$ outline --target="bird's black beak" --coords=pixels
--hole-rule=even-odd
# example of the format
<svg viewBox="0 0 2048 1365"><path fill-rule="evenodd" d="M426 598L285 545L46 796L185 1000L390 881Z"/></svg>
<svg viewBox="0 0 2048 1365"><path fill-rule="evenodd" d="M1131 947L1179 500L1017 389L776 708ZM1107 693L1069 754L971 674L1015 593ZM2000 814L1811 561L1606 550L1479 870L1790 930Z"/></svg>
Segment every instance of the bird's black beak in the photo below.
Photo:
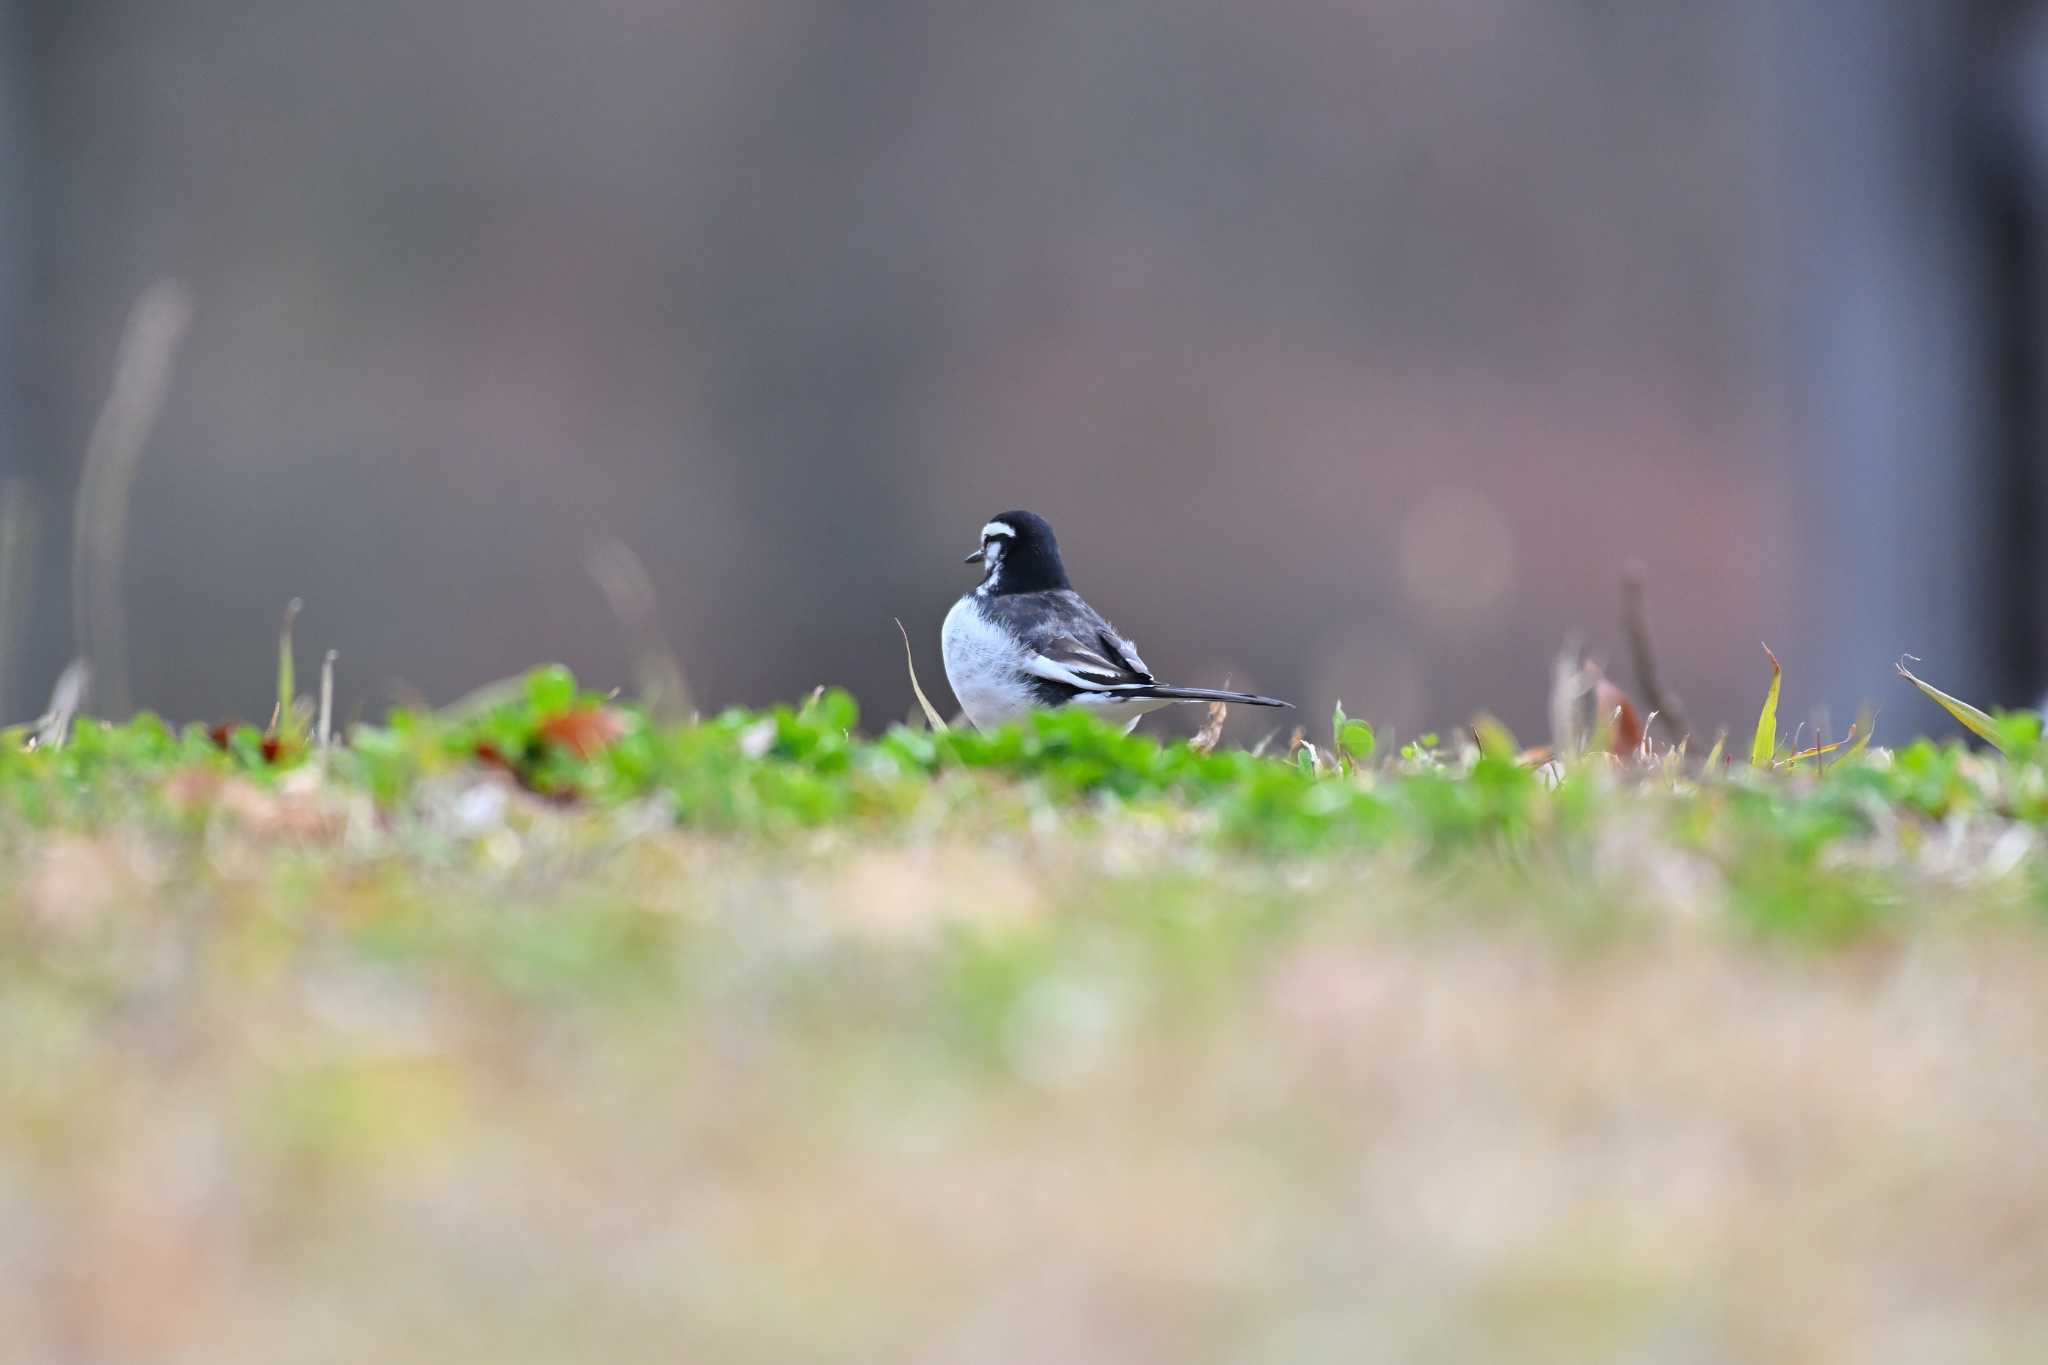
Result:
<svg viewBox="0 0 2048 1365"><path fill-rule="evenodd" d="M963 563L974 564L983 562L984 558L984 553L982 549L978 549L964 558Z"/></svg>

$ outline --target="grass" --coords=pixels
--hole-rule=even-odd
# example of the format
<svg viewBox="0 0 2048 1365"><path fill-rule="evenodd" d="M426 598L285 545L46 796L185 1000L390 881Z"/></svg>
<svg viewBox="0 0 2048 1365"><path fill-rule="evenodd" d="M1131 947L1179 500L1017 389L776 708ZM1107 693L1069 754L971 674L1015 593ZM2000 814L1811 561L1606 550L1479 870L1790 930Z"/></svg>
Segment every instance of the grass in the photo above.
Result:
<svg viewBox="0 0 2048 1365"><path fill-rule="evenodd" d="M2036 1158L2048 1136L2048 894L2041 851L2048 787L2037 717L1986 717L2003 752L1928 742L1707 763L1601 726L1589 752L1527 752L1495 722L1394 747L1349 717L1271 757L1125 735L1073 714L1002 731L862 730L850 696L665 724L546 668L447 713L397 712L325 750L285 668L276 722L227 730L76 718L63 745L0 742L0 1257L0 1339L46 1360L1558 1360L1998 1360L2028 1357L2048 1331L2048 1180Z"/></svg>

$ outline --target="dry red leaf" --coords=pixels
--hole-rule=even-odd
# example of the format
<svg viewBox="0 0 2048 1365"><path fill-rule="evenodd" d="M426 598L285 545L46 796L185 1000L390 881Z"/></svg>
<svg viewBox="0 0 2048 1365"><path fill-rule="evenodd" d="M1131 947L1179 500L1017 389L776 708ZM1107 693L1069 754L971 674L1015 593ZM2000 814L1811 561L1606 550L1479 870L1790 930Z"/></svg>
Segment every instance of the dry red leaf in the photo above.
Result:
<svg viewBox="0 0 2048 1365"><path fill-rule="evenodd" d="M1601 725L1612 724L1609 752L1619 756L1633 755L1642 748L1645 736L1644 727L1628 696L1604 677L1597 681L1595 689L1596 718Z"/></svg>
<svg viewBox="0 0 2048 1365"><path fill-rule="evenodd" d="M514 765L496 745L488 741L481 741L474 748L474 757L483 764L509 772L514 772Z"/></svg>
<svg viewBox="0 0 2048 1365"><path fill-rule="evenodd" d="M216 724L208 729L209 739L219 748L225 750L229 748L232 734L243 725L241 721L230 720ZM260 753L267 764L275 764L284 752L284 740L276 734L265 733L260 742Z"/></svg>
<svg viewBox="0 0 2048 1365"><path fill-rule="evenodd" d="M555 714L540 723L536 731L543 741L581 758L589 758L609 747L624 734L624 720L614 711L606 707L582 706Z"/></svg>

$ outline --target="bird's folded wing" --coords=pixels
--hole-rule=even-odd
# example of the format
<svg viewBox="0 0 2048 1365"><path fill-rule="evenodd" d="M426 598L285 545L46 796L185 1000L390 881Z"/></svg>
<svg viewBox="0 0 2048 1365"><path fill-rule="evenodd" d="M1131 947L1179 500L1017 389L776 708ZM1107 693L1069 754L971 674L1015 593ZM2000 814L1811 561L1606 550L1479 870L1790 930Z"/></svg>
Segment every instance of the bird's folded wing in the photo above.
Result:
<svg viewBox="0 0 2048 1365"><path fill-rule="evenodd" d="M1119 658L1134 672L1151 681L1156 681L1151 671L1139 655L1133 642L1116 634L1112 628L1106 628L1100 636L1104 644L1111 652L1113 657Z"/></svg>
<svg viewBox="0 0 2048 1365"><path fill-rule="evenodd" d="M1026 656L1024 666L1027 671L1044 678L1086 690L1108 690L1152 685L1155 680L1132 651L1110 636L1103 635L1092 645L1070 636L1060 636L1049 641L1037 652Z"/></svg>

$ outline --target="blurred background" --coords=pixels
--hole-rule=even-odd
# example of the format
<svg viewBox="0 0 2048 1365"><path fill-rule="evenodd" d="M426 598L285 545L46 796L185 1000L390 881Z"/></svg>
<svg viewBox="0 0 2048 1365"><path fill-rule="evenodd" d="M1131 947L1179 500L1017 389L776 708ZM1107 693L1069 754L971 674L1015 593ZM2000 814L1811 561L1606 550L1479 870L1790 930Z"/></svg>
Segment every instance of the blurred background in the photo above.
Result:
<svg viewBox="0 0 2048 1365"><path fill-rule="evenodd" d="M1552 655L1572 633L1632 685L1619 619L1622 572L1641 561L1665 678L1698 729L1752 723L1771 645L1786 665L1786 722L1883 702L1882 739L1946 723L1890 674L1905 651L1940 685L1985 703L2026 703L2043 687L2041 556L2048 6L1966 0L1041 0L1034 4L440 0L0 0L0 466L15 527L1 688L9 720L32 714L73 648L71 504L128 314L154 280L182 281L192 313L134 474L120 583L127 697L179 719L266 713L281 603L303 595L302 667L336 647L343 716L413 693L438 702L549 657L601 686L626 681L629 646L585 562L614 538L641 556L700 705L789 699L820 681L852 686L875 724L911 711L896 615L943 707L937 631L986 516L1025 505L1058 527L1078 583L1174 681L1257 687L1413 734L1488 709L1541 736Z"/></svg>

